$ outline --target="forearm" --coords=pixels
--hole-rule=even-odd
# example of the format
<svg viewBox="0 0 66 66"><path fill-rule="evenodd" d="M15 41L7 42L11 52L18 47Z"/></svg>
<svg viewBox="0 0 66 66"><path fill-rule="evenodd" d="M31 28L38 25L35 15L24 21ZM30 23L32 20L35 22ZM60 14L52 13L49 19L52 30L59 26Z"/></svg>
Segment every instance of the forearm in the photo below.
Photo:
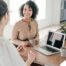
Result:
<svg viewBox="0 0 66 66"><path fill-rule="evenodd" d="M26 64L27 66L31 66L31 65L34 61L36 57L36 53L32 50L28 53L28 58L26 62Z"/></svg>
<svg viewBox="0 0 66 66"><path fill-rule="evenodd" d="M26 61L26 66L31 66L31 64L29 60Z"/></svg>
<svg viewBox="0 0 66 66"><path fill-rule="evenodd" d="M19 45L23 43L24 44L29 42L27 41L23 41L16 39L11 41L13 42L12 43L16 45Z"/></svg>
<svg viewBox="0 0 66 66"><path fill-rule="evenodd" d="M36 45L39 45L39 36L37 36L33 39L36 41Z"/></svg>

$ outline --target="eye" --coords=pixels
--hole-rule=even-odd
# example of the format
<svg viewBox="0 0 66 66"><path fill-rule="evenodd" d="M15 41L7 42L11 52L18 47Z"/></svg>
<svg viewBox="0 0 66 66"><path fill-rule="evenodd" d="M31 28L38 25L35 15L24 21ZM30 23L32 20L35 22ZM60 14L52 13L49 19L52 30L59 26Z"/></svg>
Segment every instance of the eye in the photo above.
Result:
<svg viewBox="0 0 66 66"><path fill-rule="evenodd" d="M32 11L31 7L29 10L30 11Z"/></svg>
<svg viewBox="0 0 66 66"><path fill-rule="evenodd" d="M26 9L25 7L24 11L28 10Z"/></svg>

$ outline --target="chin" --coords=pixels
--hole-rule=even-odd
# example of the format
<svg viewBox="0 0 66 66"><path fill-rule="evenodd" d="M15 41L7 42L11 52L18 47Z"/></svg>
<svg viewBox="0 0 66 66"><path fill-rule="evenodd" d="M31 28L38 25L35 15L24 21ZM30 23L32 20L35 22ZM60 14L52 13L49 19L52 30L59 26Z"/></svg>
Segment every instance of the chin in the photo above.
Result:
<svg viewBox="0 0 66 66"><path fill-rule="evenodd" d="M26 18L30 18L30 16L23 16Z"/></svg>

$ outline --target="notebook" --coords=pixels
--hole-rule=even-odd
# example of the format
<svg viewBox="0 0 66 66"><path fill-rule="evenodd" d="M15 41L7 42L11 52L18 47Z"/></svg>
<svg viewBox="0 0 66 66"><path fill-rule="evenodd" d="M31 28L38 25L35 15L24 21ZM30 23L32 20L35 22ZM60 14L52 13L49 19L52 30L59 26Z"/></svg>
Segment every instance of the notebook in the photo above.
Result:
<svg viewBox="0 0 66 66"><path fill-rule="evenodd" d="M39 48L33 48L36 50L42 53L43 54L47 55L51 55L55 54L60 53L60 49L64 46L65 36L63 33L59 33L50 31L48 34L47 40L45 45Z"/></svg>

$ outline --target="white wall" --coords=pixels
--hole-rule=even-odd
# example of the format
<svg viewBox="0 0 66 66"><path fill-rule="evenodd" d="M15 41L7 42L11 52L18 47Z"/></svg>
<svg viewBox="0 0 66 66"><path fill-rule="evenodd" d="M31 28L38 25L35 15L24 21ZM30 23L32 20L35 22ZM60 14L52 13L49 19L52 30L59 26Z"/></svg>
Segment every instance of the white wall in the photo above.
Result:
<svg viewBox="0 0 66 66"><path fill-rule="evenodd" d="M61 0L45 0L47 1L46 4L46 19L44 20L40 20L38 21L39 27L40 29L47 26L51 25L55 25L60 24L60 13L61 9L60 11L61 7Z"/></svg>
<svg viewBox="0 0 66 66"><path fill-rule="evenodd" d="M47 26L51 25L52 19L52 0L46 0L46 19L42 20L40 20L38 21L39 29L43 28Z"/></svg>
<svg viewBox="0 0 66 66"><path fill-rule="evenodd" d="M61 0L53 0L53 5L54 3L53 7L53 11L52 9L53 13L53 15L52 18L53 16L52 24L60 24L60 18L61 6Z"/></svg>

